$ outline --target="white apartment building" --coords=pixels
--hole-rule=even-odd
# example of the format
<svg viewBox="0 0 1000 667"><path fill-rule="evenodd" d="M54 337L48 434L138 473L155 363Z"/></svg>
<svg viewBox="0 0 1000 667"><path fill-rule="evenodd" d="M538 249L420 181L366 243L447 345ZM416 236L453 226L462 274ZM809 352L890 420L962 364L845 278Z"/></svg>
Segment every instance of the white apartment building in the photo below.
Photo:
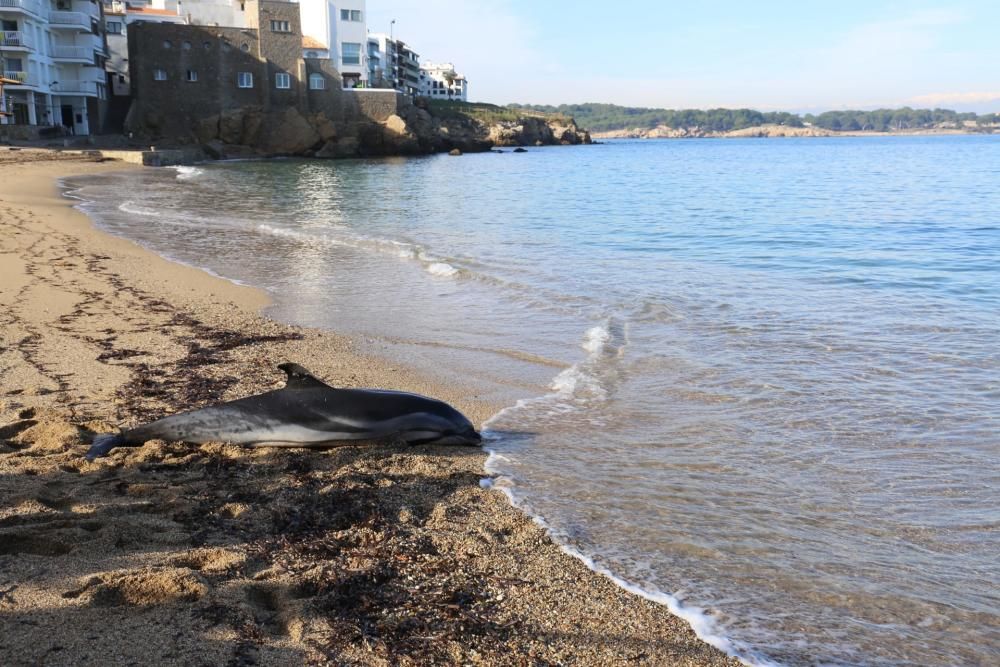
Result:
<svg viewBox="0 0 1000 667"><path fill-rule="evenodd" d="M412 95L419 95L420 77L420 66L419 55L404 42L385 33L372 33L368 35L368 49L369 79L373 87L390 88Z"/></svg>
<svg viewBox="0 0 1000 667"><path fill-rule="evenodd" d="M340 72L345 88L365 87L369 85L368 45L366 22L367 16L365 0L299 0L303 35L314 45L324 45L334 66ZM312 50L318 53L322 51L314 46Z"/></svg>
<svg viewBox="0 0 1000 667"><path fill-rule="evenodd" d="M103 101L107 96L103 63L107 57L101 4L91 0L0 0L0 66L4 78L18 83L5 85L0 103L0 123L37 126L62 126L72 133L86 135L100 130Z"/></svg>
<svg viewBox="0 0 1000 667"><path fill-rule="evenodd" d="M419 95L433 99L439 99L454 100L468 102L468 83L465 77L457 72L452 63L437 63L428 62L420 64Z"/></svg>

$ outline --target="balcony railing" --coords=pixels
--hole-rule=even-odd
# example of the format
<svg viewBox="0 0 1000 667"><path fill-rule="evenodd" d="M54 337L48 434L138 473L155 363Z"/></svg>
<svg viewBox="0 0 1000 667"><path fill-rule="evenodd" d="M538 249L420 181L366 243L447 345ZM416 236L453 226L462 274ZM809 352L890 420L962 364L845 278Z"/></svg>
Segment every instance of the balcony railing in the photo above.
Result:
<svg viewBox="0 0 1000 667"><path fill-rule="evenodd" d="M26 49L30 47L30 45L27 40L27 35L19 31L0 31L0 47L7 48L21 48Z"/></svg>
<svg viewBox="0 0 1000 667"><path fill-rule="evenodd" d="M67 95L97 95L97 84L93 81L82 81L71 80L67 81L61 81L54 83L51 87L52 92Z"/></svg>
<svg viewBox="0 0 1000 667"><path fill-rule="evenodd" d="M48 15L47 7L37 0L0 0L0 13L7 12L26 12L44 18Z"/></svg>
<svg viewBox="0 0 1000 667"><path fill-rule="evenodd" d="M56 45L53 49L52 59L59 60L84 61L88 63L93 63L94 59L93 55L94 51L92 48L73 46L60 46Z"/></svg>
<svg viewBox="0 0 1000 667"><path fill-rule="evenodd" d="M3 70L3 78L16 81L21 85L28 85L28 73L23 71L11 71Z"/></svg>
<svg viewBox="0 0 1000 667"><path fill-rule="evenodd" d="M55 28L66 28L79 29L88 32L91 30L91 19L88 15L81 12L54 11L49 14L50 27Z"/></svg>

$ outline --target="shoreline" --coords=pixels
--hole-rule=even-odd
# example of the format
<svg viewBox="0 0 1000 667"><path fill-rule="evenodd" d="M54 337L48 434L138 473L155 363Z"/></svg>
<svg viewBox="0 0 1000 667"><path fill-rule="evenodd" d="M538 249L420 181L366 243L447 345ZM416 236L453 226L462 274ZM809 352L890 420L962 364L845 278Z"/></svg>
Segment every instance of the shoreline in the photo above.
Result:
<svg viewBox="0 0 1000 667"><path fill-rule="evenodd" d="M756 126L725 132L690 132L674 130L666 128L635 128L616 130L591 132L591 137L595 140L620 139L742 139L811 138L866 137L917 137L940 136L993 136L1000 134L1000 130L984 131L972 131L956 129L922 129L906 131L888 132L853 130L849 131L833 131L820 128L801 128L781 126Z"/></svg>
<svg viewBox="0 0 1000 667"><path fill-rule="evenodd" d="M486 452L429 446L353 445L321 451L178 445L154 441L89 464L81 458L89 433L267 389L281 383L274 364L296 360L334 385L391 387L433 395L452 403L480 425L496 410L455 386L440 386L382 359L359 355L348 337L277 323L259 313L270 302L265 293L175 262L100 230L57 191L56 178L132 168L121 163L90 164L80 157L0 164L0 310L5 311L0 345L0 572L0 653L6 665L51 662L94 664L142 660L184 665L193 658L218 663L258 660L269 665L330 661L372 664L555 662L735 665L740 663L698 639L689 625L663 606L634 595L567 554L501 493L480 488Z"/></svg>

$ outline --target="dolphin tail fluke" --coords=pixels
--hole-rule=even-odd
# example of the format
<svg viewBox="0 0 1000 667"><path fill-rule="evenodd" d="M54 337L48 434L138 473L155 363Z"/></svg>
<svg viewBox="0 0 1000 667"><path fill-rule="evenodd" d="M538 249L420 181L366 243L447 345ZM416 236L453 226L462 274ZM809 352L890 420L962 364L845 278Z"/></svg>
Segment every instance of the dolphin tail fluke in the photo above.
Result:
<svg viewBox="0 0 1000 667"><path fill-rule="evenodd" d="M90 448L84 457L90 462L97 458L106 456L112 449L125 444L125 438L120 434L100 434L95 437Z"/></svg>

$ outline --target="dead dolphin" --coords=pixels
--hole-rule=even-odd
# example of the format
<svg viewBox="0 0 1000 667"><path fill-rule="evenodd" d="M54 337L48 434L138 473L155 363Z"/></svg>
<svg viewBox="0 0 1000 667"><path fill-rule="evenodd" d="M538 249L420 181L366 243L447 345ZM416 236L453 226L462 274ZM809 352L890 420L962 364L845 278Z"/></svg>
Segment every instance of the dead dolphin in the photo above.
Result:
<svg viewBox="0 0 1000 667"><path fill-rule="evenodd" d="M139 446L152 439L198 443L223 442L253 446L313 446L340 440L365 440L396 436L410 444L480 445L481 437L467 418L445 402L411 393L369 389L338 389L325 384L300 365L286 363L277 366L287 374L287 383L282 389L171 416L115 434L97 435L86 455L88 460L107 455L112 448L123 446Z"/></svg>

